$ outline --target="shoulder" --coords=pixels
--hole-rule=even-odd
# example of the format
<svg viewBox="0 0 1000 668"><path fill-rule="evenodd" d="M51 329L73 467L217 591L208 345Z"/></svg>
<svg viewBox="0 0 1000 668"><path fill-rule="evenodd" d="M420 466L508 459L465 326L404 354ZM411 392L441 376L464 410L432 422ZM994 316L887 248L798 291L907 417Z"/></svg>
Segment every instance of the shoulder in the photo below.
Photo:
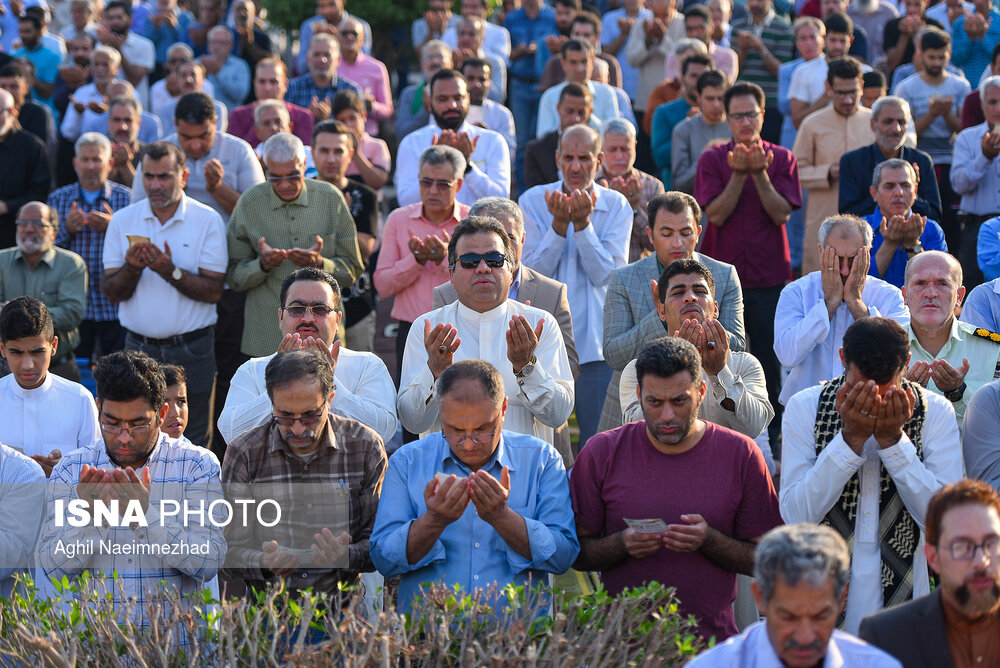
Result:
<svg viewBox="0 0 1000 668"><path fill-rule="evenodd" d="M72 183L58 188L50 193L48 199L51 201L57 202L66 198L72 198L75 194L78 187L78 183Z"/></svg>
<svg viewBox="0 0 1000 668"><path fill-rule="evenodd" d="M831 640L843 656L846 665L869 666L877 666L881 668L902 668L902 664L894 657L878 647L874 646L855 636L835 628Z"/></svg>
<svg viewBox="0 0 1000 668"><path fill-rule="evenodd" d="M802 412L800 413L809 417L810 421L814 420L820 394L823 388L822 384L806 388L795 393L788 401L786 405L785 410L790 413Z"/></svg>
<svg viewBox="0 0 1000 668"><path fill-rule="evenodd" d="M737 271L734 265L715 259L701 253L695 252L693 255L693 259L706 266L711 271L714 276L726 278L733 277L738 277ZM651 254L648 258L655 258L655 254Z"/></svg>
<svg viewBox="0 0 1000 668"><path fill-rule="evenodd" d="M5 444L0 443L0 486L12 483L37 482L45 482L45 475L39 464L27 456Z"/></svg>
<svg viewBox="0 0 1000 668"><path fill-rule="evenodd" d="M354 366L360 368L374 366L385 368L385 364L379 356L373 353L365 351L358 351L342 347L339 353L338 366L345 363L349 366Z"/></svg>
<svg viewBox="0 0 1000 668"><path fill-rule="evenodd" d="M186 439L181 439L172 443L161 443L159 457L167 462L183 462L188 466L203 470L219 472L220 468L219 460L213 452L202 447L195 445Z"/></svg>
<svg viewBox="0 0 1000 668"><path fill-rule="evenodd" d="M81 384L61 377L51 373L52 390L66 396L74 398L93 407L94 405L94 396Z"/></svg>
<svg viewBox="0 0 1000 668"><path fill-rule="evenodd" d="M82 268L86 269L86 263L80 255L72 251L56 246L52 246L57 258L63 262L68 263L74 266L78 269Z"/></svg>
<svg viewBox="0 0 1000 668"><path fill-rule="evenodd" d="M614 460L620 450L626 449L635 443L648 438L646 432L646 423L641 420L617 428L596 434L586 443L586 447L581 450L577 458L577 463L589 459L597 462Z"/></svg>
<svg viewBox="0 0 1000 668"><path fill-rule="evenodd" d="M971 141L978 143L981 137L988 131L986 122L963 129L959 134L956 141Z"/></svg>
<svg viewBox="0 0 1000 668"><path fill-rule="evenodd" d="M720 425L706 421L706 430L702 441L714 447L720 448L720 452L740 460L756 459L759 455L759 449L754 441L749 436Z"/></svg>
<svg viewBox="0 0 1000 668"><path fill-rule="evenodd" d="M876 630L891 635L902 634L907 638L911 638L917 621L922 617L929 614L935 614L943 617L940 600L940 594L933 593L887 609L881 610L865 618L862 623L862 628L866 630ZM890 638L880 638L885 641Z"/></svg>
<svg viewBox="0 0 1000 668"><path fill-rule="evenodd" d="M384 453L384 447L381 437L375 430L359 421L347 418L331 413L328 417L332 431L336 434L337 438L350 440L347 446L354 453L358 447L363 447Z"/></svg>
<svg viewBox="0 0 1000 668"><path fill-rule="evenodd" d="M990 331L984 328L980 328L966 322L958 320L957 323L960 330L966 335L967 339L973 341L973 345L984 345L978 340L995 344L1000 344L1000 333Z"/></svg>

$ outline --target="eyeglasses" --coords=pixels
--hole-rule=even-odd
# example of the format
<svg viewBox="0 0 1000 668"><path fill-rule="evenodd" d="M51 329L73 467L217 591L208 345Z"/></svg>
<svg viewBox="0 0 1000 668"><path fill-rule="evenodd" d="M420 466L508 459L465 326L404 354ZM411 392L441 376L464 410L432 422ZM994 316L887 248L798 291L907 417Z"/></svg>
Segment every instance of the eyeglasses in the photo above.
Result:
<svg viewBox="0 0 1000 668"><path fill-rule="evenodd" d="M124 432L128 432L130 437L140 436L149 432L155 417L147 423L130 427L126 426L108 424L103 422L100 423L101 429L105 432L111 435L117 436Z"/></svg>
<svg viewBox="0 0 1000 668"><path fill-rule="evenodd" d="M283 427L290 428L297 422L301 423L304 428L309 429L316 428L324 416L324 409L322 408L314 413L309 413L296 417L272 415L272 421L278 425Z"/></svg>
<svg viewBox="0 0 1000 668"><path fill-rule="evenodd" d="M48 221L37 219L16 219L15 224L20 227L30 227L36 229L44 229L50 227Z"/></svg>
<svg viewBox="0 0 1000 668"><path fill-rule="evenodd" d="M419 181L420 187L429 190L433 188L440 190L450 190L456 182L455 180L438 180L427 178L420 178Z"/></svg>
<svg viewBox="0 0 1000 668"><path fill-rule="evenodd" d="M495 251L484 254L470 253L460 255L458 258L461 267L467 269L474 269L478 267L481 261L485 261L489 268L499 268L503 267L507 259L505 254Z"/></svg>
<svg viewBox="0 0 1000 668"><path fill-rule="evenodd" d="M336 310L325 304L317 304L313 305L294 305L283 308L291 317L298 319L304 317L307 311L311 312L316 318L324 318Z"/></svg>
<svg viewBox="0 0 1000 668"><path fill-rule="evenodd" d="M755 121L760 115L760 110L751 112L735 113L729 113L729 118L736 122L751 121Z"/></svg>
<svg viewBox="0 0 1000 668"><path fill-rule="evenodd" d="M266 178L269 182L274 183L286 182L293 183L299 181L304 176L304 172L295 172L287 175L278 175L268 174Z"/></svg>
<svg viewBox="0 0 1000 668"><path fill-rule="evenodd" d="M449 444L453 446L461 445L467 439L471 439L476 445L484 445L489 443L496 433L496 429L490 432L479 432L470 434L460 433L447 433L442 430L442 435Z"/></svg>
<svg viewBox="0 0 1000 668"><path fill-rule="evenodd" d="M950 552L953 559L961 561L974 559L977 550L982 549L983 553L991 560L1000 558L1000 537L996 536L991 536L981 543L977 543L968 539L958 539L951 543L950 548Z"/></svg>

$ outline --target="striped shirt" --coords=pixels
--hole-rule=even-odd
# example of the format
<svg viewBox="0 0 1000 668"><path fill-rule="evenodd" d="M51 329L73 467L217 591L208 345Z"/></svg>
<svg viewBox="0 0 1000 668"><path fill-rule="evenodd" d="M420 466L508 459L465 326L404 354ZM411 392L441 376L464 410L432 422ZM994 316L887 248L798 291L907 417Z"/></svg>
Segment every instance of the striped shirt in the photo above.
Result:
<svg viewBox="0 0 1000 668"><path fill-rule="evenodd" d="M320 101L326 100L331 103L336 93L345 90L351 90L364 100L364 94L355 82L334 75L329 85L322 87L317 87L310 72L294 78L289 83L284 99L308 110L314 96Z"/></svg>
<svg viewBox="0 0 1000 668"><path fill-rule="evenodd" d="M273 354L283 339L275 315L280 306L280 287L285 278L299 267L287 258L282 264L266 272L259 263L258 240L263 237L268 245L276 249L308 249L315 245L317 235L322 238L323 270L331 274L343 287L352 285L363 269L354 221L341 192L328 183L306 178L301 194L293 200L285 201L276 195L271 184L267 182L254 186L242 194L233 211L227 232L229 255L228 284L234 291L248 291L241 351L253 358Z"/></svg>
<svg viewBox="0 0 1000 668"><path fill-rule="evenodd" d="M242 566L226 571L250 584L262 585L279 578L261 566L261 543L275 539L281 547L308 550L313 542L312 535L328 527L335 536L345 530L351 539L343 568L304 568L290 576L288 586L296 591L312 587L315 592L336 593L338 582L356 583L359 572L373 570L369 544L388 461L381 438L374 430L354 420L329 414L317 452L304 457L292 452L281 437L278 427L271 420L235 438L228 446L221 476L230 492L244 495L236 490L253 485L252 498L263 498L273 489L293 500L296 511L270 530L267 536L245 531L226 532L229 543L229 563Z"/></svg>
<svg viewBox="0 0 1000 668"><path fill-rule="evenodd" d="M142 624L148 624L147 607L164 587L177 590L182 595L202 591L222 565L227 552L221 525L226 522L225 511L219 501L223 499L219 462L211 451L185 443L168 443L168 437L161 433L146 463L152 482L148 507L144 514L148 527L94 526L95 521L78 528L65 520L60 527L56 523L56 502L66 504L77 497L77 486L84 464L108 471L117 467L109 458L104 442L67 453L52 472L47 491L47 514L37 552L38 564L52 580L82 575L86 571L107 576L117 573L116 582L102 585L113 592L116 608L123 605L123 594ZM160 512L161 507L167 510L173 500L196 510L203 501L207 510L204 523L192 516L185 524L182 513L172 516ZM191 549L182 554L168 555L144 552L145 546L174 545L205 549L208 554L198 554ZM82 545L92 550L71 555L66 547ZM101 543L105 543L118 549L102 550Z"/></svg>
<svg viewBox="0 0 1000 668"><path fill-rule="evenodd" d="M749 16L741 20L733 20L732 31L734 35L740 31L750 32L759 36L767 50L782 63L792 60L794 56L794 38L791 26L787 21L779 17L771 9L762 24L756 25ZM764 90L767 106L777 106L778 77L767 69L759 53L752 49L747 51L740 65L739 80L757 84Z"/></svg>
<svg viewBox="0 0 1000 668"><path fill-rule="evenodd" d="M101 281L103 274L103 251L105 232L99 232L88 226L84 226L75 234L68 231L65 222L73 203L85 214L93 210L100 210L105 202L113 212L128 206L130 201L130 188L110 181L106 181L93 204L87 202L79 183L70 184L54 191L48 197L48 205L58 212L60 224L55 241L56 245L76 253L86 261L89 279L84 319L99 322L115 321L118 317L118 307L106 298L101 289Z"/></svg>

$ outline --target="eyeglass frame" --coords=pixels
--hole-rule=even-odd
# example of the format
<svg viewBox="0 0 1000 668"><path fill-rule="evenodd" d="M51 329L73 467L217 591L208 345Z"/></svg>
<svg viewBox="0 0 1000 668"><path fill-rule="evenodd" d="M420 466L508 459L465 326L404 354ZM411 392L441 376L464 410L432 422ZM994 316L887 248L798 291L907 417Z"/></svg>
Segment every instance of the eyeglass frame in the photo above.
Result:
<svg viewBox="0 0 1000 668"><path fill-rule="evenodd" d="M307 311L311 313L316 318L324 318L333 313L340 313L339 309L332 307L327 304L312 304L308 305L296 304L289 306L282 306L281 309L289 314L291 318L299 319L305 316ZM331 310L328 313L322 314L316 312L315 308L326 308ZM300 308L304 309L301 314L297 315L290 309Z"/></svg>
<svg viewBox="0 0 1000 668"><path fill-rule="evenodd" d="M124 426L108 424L102 421L98 421L102 431L114 436L119 436L124 432L128 432L129 438L134 438L148 433L156 419L154 416L148 423L132 426Z"/></svg>
<svg viewBox="0 0 1000 668"><path fill-rule="evenodd" d="M983 554L990 560L1000 559L1000 536L993 535L978 543L966 538L959 538L953 541L948 547L948 551L952 559L956 561L970 561L975 559L977 551L982 550ZM956 546L967 546L972 548L971 555L964 557L959 557L955 555L955 550ZM987 543L993 542L992 550L987 552Z"/></svg>
<svg viewBox="0 0 1000 668"><path fill-rule="evenodd" d="M292 429L297 421L306 429L312 429L319 425L325 415L324 410L328 411L329 407L326 406L315 409L318 413L307 413L296 417L286 416L271 415L271 422L279 426Z"/></svg>
<svg viewBox="0 0 1000 668"><path fill-rule="evenodd" d="M287 175L277 175L269 174L265 177L268 182L272 184L276 184L284 182L293 183L300 181L304 178L304 171L297 171Z"/></svg>
<svg viewBox="0 0 1000 668"><path fill-rule="evenodd" d="M762 115L763 110L759 109L752 112L747 112L731 113L727 114L727 118L732 119L734 122L739 123L746 121L754 122Z"/></svg>
<svg viewBox="0 0 1000 668"><path fill-rule="evenodd" d="M491 251L488 253L464 253L456 257L451 266L453 270L458 267L469 270L477 270L482 262L486 262L488 268L493 269L502 269L508 261L507 255L498 251ZM475 263L470 266L465 263L468 261L463 261L462 257L476 256ZM500 255L499 260L495 258L491 260L486 257L491 255ZM501 263L494 267L490 261Z"/></svg>
<svg viewBox="0 0 1000 668"><path fill-rule="evenodd" d="M449 181L438 179L431 179L426 177L418 178L418 184L423 188L429 190L433 189L439 191L446 191L451 189L458 181L458 179L454 179Z"/></svg>
<svg viewBox="0 0 1000 668"><path fill-rule="evenodd" d="M41 219L22 219L20 218L15 220L15 226L30 227L36 229L53 229L56 227L51 222Z"/></svg>
<svg viewBox="0 0 1000 668"><path fill-rule="evenodd" d="M471 439L474 444L479 445L485 445L489 443L497 433L499 427L495 427L492 432L454 433L446 433L442 428L441 434L448 444L452 446L458 446L465 442L467 439ZM462 437L456 442L452 442L455 437ZM483 441L478 440L478 437L486 437Z"/></svg>

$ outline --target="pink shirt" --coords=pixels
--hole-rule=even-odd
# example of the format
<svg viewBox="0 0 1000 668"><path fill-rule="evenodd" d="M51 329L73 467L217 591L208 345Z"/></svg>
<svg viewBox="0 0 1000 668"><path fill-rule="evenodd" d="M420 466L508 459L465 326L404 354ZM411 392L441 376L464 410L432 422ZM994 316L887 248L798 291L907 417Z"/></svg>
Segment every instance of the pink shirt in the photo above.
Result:
<svg viewBox="0 0 1000 668"><path fill-rule="evenodd" d="M393 113L393 106L388 72L383 63L360 52L353 65L342 58L337 71L338 76L354 82L365 92L373 96L374 102L368 114L366 125L366 132L371 135L378 135L377 121L391 117Z"/></svg>
<svg viewBox="0 0 1000 668"><path fill-rule="evenodd" d="M713 40L709 47L709 53L715 64L715 68L726 75L730 84L734 83L739 73L739 63L737 54L732 49L716 44ZM665 73L665 80L680 80L680 64L672 51L666 60Z"/></svg>
<svg viewBox="0 0 1000 668"><path fill-rule="evenodd" d="M433 289L449 281L450 277L446 258L439 264L428 261L422 267L415 259L409 248L410 230L417 236L422 238L431 234L441 236L444 231L450 235L461 220L468 216L469 206L456 202L453 214L449 219L439 224L430 222L423 217L422 203L418 202L395 210L387 217L374 280L375 288L382 297L395 296L391 316L399 320L410 322L433 309Z"/></svg>
<svg viewBox="0 0 1000 668"><path fill-rule="evenodd" d="M362 137L361 148L362 153L373 165L384 168L389 173L391 165L391 156L387 144L382 140L366 134ZM352 160L346 171L346 175L350 176L360 174Z"/></svg>

